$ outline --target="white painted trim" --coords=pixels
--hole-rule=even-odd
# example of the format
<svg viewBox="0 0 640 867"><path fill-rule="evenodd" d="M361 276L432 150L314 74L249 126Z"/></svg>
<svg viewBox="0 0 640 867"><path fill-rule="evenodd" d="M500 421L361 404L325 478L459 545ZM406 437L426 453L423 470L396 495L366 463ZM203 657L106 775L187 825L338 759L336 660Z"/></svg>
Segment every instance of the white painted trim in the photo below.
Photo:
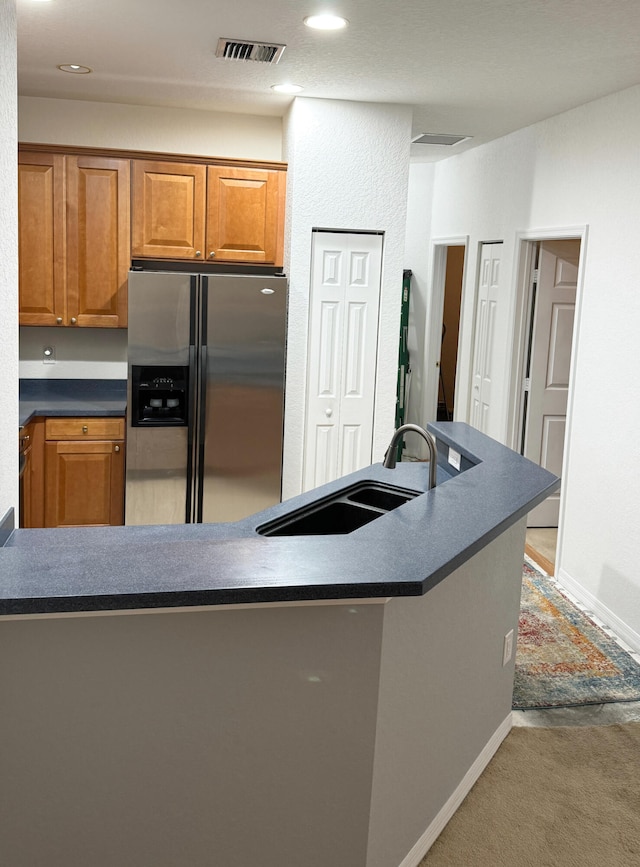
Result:
<svg viewBox="0 0 640 867"><path fill-rule="evenodd" d="M556 572L555 577L559 585L565 589L583 606L587 609L587 613L592 613L609 628L636 653L640 653L640 635L623 621L586 589L564 569L560 568Z"/></svg>
<svg viewBox="0 0 640 867"><path fill-rule="evenodd" d="M515 242L513 278L517 296L513 305L512 334L512 362L510 374L511 380L508 391L509 404L507 408L508 431L513 450L520 451L514 443L514 437L518 435L514 427L514 417L519 414L516 406L517 378L522 372L521 358L517 354L522 352L526 314L522 307L529 293L529 288L525 282L528 276L524 270L523 258L530 256L530 245L525 242L552 240L580 239L580 247L573 336L570 364L571 371L568 394L564 451L561 477L566 476L572 439L574 387L582 318L584 279L589 226L583 225L522 231L516 232ZM566 489L564 484L561 488L555 563L557 574L561 569L564 529L564 518L566 506Z"/></svg>
<svg viewBox="0 0 640 867"><path fill-rule="evenodd" d="M399 867L417 867L478 779L503 741L509 733L512 727L512 714L509 713L485 746L465 775L458 786L426 830L402 861Z"/></svg>
<svg viewBox="0 0 640 867"><path fill-rule="evenodd" d="M529 281L531 266L532 243L547 240L562 240L579 239L581 243L576 304L576 316L574 322L574 338L577 338L579 313L578 305L582 296L582 288L584 281L584 267L588 229L587 225L557 228L517 231L515 237L513 272L513 284L517 288L513 308L512 361L510 374L511 380L509 388L509 405L507 411L507 441L514 450L519 451L519 443L521 420L520 403L520 384L523 368L523 353L530 295ZM571 363L575 361L575 349L576 339L574 339Z"/></svg>
<svg viewBox="0 0 640 867"><path fill-rule="evenodd" d="M524 239L517 233L515 254L516 290L512 345L508 415L507 444L515 451L520 453L523 404L522 383L524 376L524 359L531 303L531 280L536 240Z"/></svg>

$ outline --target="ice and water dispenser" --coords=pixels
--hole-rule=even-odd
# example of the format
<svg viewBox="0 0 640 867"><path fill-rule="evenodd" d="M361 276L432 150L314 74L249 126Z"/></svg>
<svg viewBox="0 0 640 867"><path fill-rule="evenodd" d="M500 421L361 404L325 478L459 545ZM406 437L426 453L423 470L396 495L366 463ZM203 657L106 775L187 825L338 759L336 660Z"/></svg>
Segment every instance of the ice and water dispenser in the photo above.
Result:
<svg viewBox="0 0 640 867"><path fill-rule="evenodd" d="M142 426L149 427L184 426L188 425L188 366L137 366L133 365L131 374L132 400L131 424L135 427Z"/></svg>

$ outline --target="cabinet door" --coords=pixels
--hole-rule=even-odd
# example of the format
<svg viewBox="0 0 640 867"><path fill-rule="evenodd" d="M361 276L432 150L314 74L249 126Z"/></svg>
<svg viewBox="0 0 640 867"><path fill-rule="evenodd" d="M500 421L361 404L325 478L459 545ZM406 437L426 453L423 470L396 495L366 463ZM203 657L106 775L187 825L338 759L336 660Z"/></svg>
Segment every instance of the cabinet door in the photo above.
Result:
<svg viewBox="0 0 640 867"><path fill-rule="evenodd" d="M208 166L207 219L207 237L206 254L208 260L231 261L282 265L282 231L284 204L285 174L279 171Z"/></svg>
<svg viewBox="0 0 640 867"><path fill-rule="evenodd" d="M44 526L44 419L35 419L21 431L21 437L27 437L25 454L26 460L25 470L22 478L20 510L20 528L39 528Z"/></svg>
<svg viewBox="0 0 640 867"><path fill-rule="evenodd" d="M46 488L45 527L93 526L116 525L123 524L124 488L124 442L86 441L55 441L46 443Z"/></svg>
<svg viewBox="0 0 640 867"><path fill-rule="evenodd" d="M44 153L19 153L18 205L19 239L19 308L21 325L51 325L62 324L65 320L65 165L63 156Z"/></svg>
<svg viewBox="0 0 640 867"><path fill-rule="evenodd" d="M67 312L71 326L125 327L127 311L127 280L130 263L130 164L128 160L97 157L71 157L67 158Z"/></svg>
<svg viewBox="0 0 640 867"><path fill-rule="evenodd" d="M133 211L132 256L161 258L203 259L206 191L206 167L202 165L183 164L159 161L133 160Z"/></svg>

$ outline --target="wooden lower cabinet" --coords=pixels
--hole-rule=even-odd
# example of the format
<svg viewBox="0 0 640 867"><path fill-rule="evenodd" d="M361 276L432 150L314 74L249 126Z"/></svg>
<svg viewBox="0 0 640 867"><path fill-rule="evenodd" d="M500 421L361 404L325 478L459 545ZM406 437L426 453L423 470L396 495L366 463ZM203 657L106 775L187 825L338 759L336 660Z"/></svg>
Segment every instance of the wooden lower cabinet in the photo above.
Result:
<svg viewBox="0 0 640 867"><path fill-rule="evenodd" d="M19 524L20 528L44 527L44 419L36 419L20 430L20 436L25 462L24 470L22 474L20 487Z"/></svg>
<svg viewBox="0 0 640 867"><path fill-rule="evenodd" d="M124 419L112 418L56 418L46 420L45 428L44 527L55 527L123 525L124 521L124 474L125 460L124 437Z"/></svg>

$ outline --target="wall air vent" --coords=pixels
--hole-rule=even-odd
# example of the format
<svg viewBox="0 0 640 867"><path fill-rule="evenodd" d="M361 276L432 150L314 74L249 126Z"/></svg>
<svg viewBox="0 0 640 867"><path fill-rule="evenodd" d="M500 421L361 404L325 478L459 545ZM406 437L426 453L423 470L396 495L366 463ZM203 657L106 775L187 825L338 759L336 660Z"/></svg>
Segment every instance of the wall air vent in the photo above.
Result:
<svg viewBox="0 0 640 867"><path fill-rule="evenodd" d="M472 136L447 134L427 134L420 134L412 139L412 143L417 144L422 144L448 146L452 146L458 144L471 138Z"/></svg>
<svg viewBox="0 0 640 867"><path fill-rule="evenodd" d="M240 61L250 61L271 64L275 64L279 61L286 46L281 44L257 42L224 38L220 38L216 49L215 56L224 59Z"/></svg>

